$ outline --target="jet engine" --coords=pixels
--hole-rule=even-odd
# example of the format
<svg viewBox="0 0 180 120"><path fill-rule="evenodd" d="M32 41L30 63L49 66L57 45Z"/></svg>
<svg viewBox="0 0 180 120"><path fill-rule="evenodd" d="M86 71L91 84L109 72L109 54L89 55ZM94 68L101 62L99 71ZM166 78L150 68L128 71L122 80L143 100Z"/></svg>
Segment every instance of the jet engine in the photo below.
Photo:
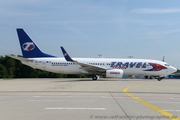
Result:
<svg viewBox="0 0 180 120"><path fill-rule="evenodd" d="M106 77L109 78L122 78L123 76L123 70L117 69L113 69L111 70L107 70L106 73Z"/></svg>

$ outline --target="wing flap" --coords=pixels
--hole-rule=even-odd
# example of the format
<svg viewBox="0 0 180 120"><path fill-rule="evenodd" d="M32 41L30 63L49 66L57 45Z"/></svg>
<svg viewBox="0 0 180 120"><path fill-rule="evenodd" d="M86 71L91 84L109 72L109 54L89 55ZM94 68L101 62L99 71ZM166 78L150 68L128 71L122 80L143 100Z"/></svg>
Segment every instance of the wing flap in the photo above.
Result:
<svg viewBox="0 0 180 120"><path fill-rule="evenodd" d="M99 72L97 71L101 72L105 72L107 68L99 66L91 65L86 63L78 62L77 60L76 64L78 64L82 66L82 69L84 69L88 71L94 71Z"/></svg>

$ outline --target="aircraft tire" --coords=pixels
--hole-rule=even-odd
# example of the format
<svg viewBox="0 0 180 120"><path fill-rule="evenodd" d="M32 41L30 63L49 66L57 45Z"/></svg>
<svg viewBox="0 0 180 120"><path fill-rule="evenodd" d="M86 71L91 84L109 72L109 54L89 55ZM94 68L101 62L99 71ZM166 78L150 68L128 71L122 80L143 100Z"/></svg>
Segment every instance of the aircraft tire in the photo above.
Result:
<svg viewBox="0 0 180 120"><path fill-rule="evenodd" d="M156 80L160 81L165 77L160 77Z"/></svg>
<svg viewBox="0 0 180 120"><path fill-rule="evenodd" d="M98 77L94 76L93 75L92 80L97 80L97 78Z"/></svg>

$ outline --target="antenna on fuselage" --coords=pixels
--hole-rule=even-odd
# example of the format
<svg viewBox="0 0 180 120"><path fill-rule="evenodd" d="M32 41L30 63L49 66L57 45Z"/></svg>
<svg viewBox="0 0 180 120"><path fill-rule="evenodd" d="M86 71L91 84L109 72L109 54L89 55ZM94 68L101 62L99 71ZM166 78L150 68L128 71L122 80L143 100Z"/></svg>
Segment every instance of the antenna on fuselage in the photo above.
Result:
<svg viewBox="0 0 180 120"><path fill-rule="evenodd" d="M100 54L97 55L99 56L97 57L102 58L102 55Z"/></svg>
<svg viewBox="0 0 180 120"><path fill-rule="evenodd" d="M134 57L132 56L128 56L128 58L132 59Z"/></svg>

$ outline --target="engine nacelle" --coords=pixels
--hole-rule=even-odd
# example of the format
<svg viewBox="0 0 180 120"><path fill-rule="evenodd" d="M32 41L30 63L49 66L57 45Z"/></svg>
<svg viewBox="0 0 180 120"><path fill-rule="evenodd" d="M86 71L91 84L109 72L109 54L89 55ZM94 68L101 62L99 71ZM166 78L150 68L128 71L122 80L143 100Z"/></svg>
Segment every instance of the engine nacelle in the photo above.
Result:
<svg viewBox="0 0 180 120"><path fill-rule="evenodd" d="M111 70L107 70L106 73L106 77L109 78L122 78L123 76L123 70L117 69L113 69Z"/></svg>

